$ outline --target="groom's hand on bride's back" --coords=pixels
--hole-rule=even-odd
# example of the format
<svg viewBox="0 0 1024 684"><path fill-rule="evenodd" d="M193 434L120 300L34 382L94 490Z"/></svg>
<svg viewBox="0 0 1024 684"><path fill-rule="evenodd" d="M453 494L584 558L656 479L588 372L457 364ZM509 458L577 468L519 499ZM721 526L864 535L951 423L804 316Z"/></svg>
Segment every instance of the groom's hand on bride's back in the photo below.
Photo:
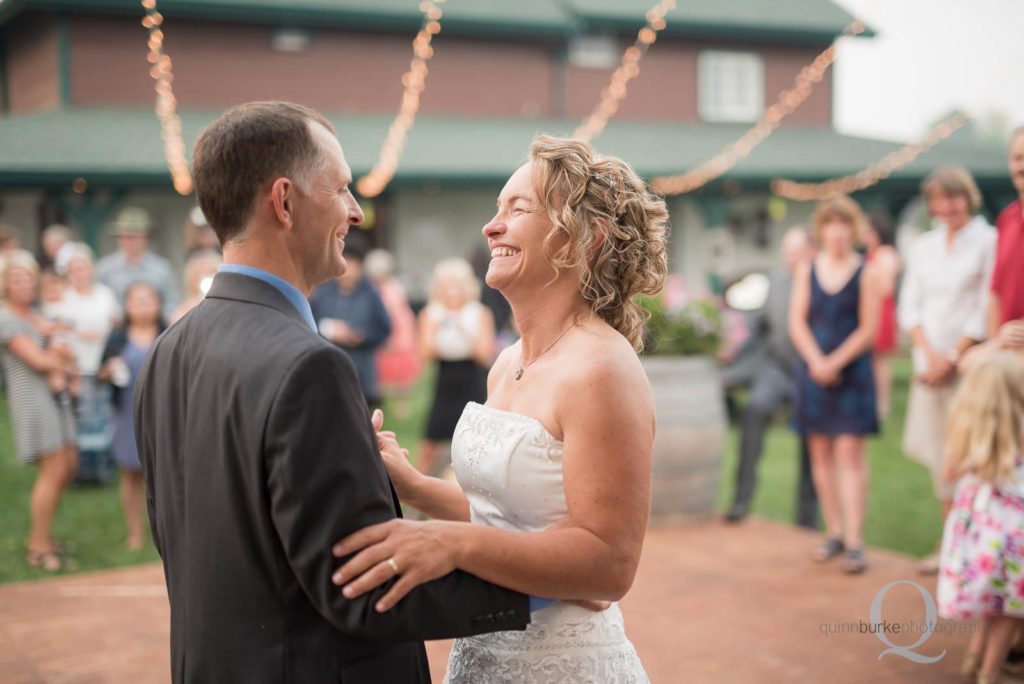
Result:
<svg viewBox="0 0 1024 684"><path fill-rule="evenodd" d="M332 553L339 558L355 554L332 575L333 584L343 587L342 592L347 599L355 598L398 577L397 581L377 603L375 607L378 612L384 612L392 608L416 586L447 575L457 568L457 551L455 543L445 535L446 529L455 523L436 521L419 522L400 519L394 519L387 522L366 527L347 537L333 547Z"/></svg>

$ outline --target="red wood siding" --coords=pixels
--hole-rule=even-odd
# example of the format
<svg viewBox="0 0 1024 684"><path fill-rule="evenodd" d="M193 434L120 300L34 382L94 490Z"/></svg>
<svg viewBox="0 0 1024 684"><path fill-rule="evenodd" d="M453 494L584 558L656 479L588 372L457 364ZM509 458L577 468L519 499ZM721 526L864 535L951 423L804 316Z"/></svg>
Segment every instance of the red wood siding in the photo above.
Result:
<svg viewBox="0 0 1024 684"><path fill-rule="evenodd" d="M275 53L270 47L271 26L176 21L166 23L166 49L174 61L175 93L182 108L216 108L256 99L287 99L330 111L378 113L395 113L401 98L400 77L409 66L412 36L346 32L332 29L315 30L310 50L296 54ZM420 110L426 114L466 116L585 116L594 108L611 70L582 69L563 62L552 45L449 37L442 33L434 41L435 52ZM764 56L766 105L791 83L796 73L818 53L812 48L757 44L725 44L697 41L661 40L646 54L639 77L632 81L618 116L634 120L697 121L697 56L702 49L733 49L758 52ZM146 34L137 21L125 18L78 16L72 18L72 102L81 105L151 105L154 96L146 58ZM787 122L830 126L832 114L832 82L830 74L807 101ZM56 99L56 84L49 88Z"/></svg>
<svg viewBox="0 0 1024 684"><path fill-rule="evenodd" d="M316 30L308 52L284 54L270 48L271 27L179 21L166 23L165 48L173 61L175 95L182 107L218 107L258 99L288 99L331 111L395 112L402 94L400 79L410 63L412 36L357 34L333 30ZM478 116L520 116L524 109L544 116L551 113L551 65L545 45L496 44L464 39L444 39L443 34L437 38L421 112ZM146 33L135 21L75 16L72 26L73 103L87 105L114 104L149 104L154 97L146 59Z"/></svg>
<svg viewBox="0 0 1024 684"><path fill-rule="evenodd" d="M6 29L8 40L6 48L9 107L12 114L21 114L42 109L56 108L60 103L58 44L56 21L53 15L34 13L25 13L14 20Z"/></svg>

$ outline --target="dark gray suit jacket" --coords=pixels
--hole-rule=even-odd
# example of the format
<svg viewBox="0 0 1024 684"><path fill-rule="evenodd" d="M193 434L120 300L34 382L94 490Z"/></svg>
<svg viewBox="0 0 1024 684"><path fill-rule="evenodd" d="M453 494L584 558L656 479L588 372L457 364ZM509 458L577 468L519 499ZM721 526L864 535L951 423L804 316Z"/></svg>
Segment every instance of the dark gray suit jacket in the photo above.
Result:
<svg viewBox="0 0 1024 684"><path fill-rule="evenodd" d="M147 501L154 540L163 560L171 608L171 662L173 682L417 682L430 680L421 639L445 638L498 630L523 629L529 621L528 597L458 571L414 590L393 610L380 615L372 607L392 583L354 600L346 600L329 580L338 563L331 555L332 544L362 527L394 518L401 513L379 453L354 368L343 352L311 330L291 303L271 285L243 275L220 273L206 299L156 341L140 373L134 398L137 443L146 476Z"/></svg>

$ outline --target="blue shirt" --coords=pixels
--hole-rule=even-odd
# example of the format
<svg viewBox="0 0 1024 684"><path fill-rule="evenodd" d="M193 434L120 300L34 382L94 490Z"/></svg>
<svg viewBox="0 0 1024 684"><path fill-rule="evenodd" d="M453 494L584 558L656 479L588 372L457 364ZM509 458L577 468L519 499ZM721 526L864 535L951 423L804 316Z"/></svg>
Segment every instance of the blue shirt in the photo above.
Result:
<svg viewBox="0 0 1024 684"><path fill-rule="evenodd" d="M260 280L274 287L296 308L304 320L315 333L317 328L309 302L305 297L295 286L281 278L256 267L236 264L222 263L217 271L246 276Z"/></svg>

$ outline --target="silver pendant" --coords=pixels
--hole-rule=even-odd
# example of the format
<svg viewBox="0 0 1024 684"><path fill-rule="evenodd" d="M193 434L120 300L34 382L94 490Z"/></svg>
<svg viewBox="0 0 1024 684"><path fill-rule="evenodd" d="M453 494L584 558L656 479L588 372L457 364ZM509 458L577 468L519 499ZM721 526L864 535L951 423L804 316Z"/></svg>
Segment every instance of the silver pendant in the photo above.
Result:
<svg viewBox="0 0 1024 684"><path fill-rule="evenodd" d="M520 368L516 370L514 374L514 378L516 381L520 380L524 373L524 368Z"/></svg>

